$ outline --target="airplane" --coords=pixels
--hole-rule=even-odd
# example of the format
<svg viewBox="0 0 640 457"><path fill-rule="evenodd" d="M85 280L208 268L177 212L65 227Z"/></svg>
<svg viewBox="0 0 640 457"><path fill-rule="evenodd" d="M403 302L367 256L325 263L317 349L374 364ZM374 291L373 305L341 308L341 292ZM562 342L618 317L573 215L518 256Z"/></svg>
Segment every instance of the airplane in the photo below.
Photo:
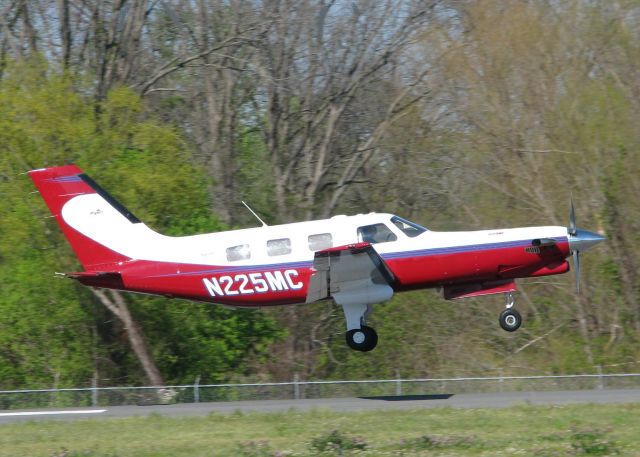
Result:
<svg viewBox="0 0 640 457"><path fill-rule="evenodd" d="M446 300L504 293L507 307L499 315L499 324L505 331L512 332L521 327L522 317L514 307L517 278L546 276L567 273L570 268L567 258L572 255L579 289L579 254L604 240L603 235L576 228L574 207L571 202L569 227L548 226L470 231L442 232L432 231L396 215L381 213L335 216L328 219L269 226L263 222L259 227L180 237L165 236L149 228L77 166L67 165L28 171L30 176L85 270L63 274L87 286L158 295L239 307L256 307L310 303L331 299L343 309L346 322L346 343L352 349L364 352L374 349L379 341L376 331L366 324L373 305L389 300L396 292L428 288L441 288Z"/></svg>

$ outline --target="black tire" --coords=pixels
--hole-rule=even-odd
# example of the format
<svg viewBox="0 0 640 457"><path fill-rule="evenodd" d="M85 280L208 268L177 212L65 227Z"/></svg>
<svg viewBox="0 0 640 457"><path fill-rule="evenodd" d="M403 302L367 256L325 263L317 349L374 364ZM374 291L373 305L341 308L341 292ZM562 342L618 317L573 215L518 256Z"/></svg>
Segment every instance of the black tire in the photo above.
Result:
<svg viewBox="0 0 640 457"><path fill-rule="evenodd" d="M357 351L366 352L370 351L376 347L378 340L378 336L376 332L373 328L367 326L363 326L359 329L355 329L349 330L346 334L346 342L349 347Z"/></svg>
<svg viewBox="0 0 640 457"><path fill-rule="evenodd" d="M502 329L509 332L513 332L519 329L522 323L522 318L518 311L512 308L506 309L500 314L499 321L500 325Z"/></svg>

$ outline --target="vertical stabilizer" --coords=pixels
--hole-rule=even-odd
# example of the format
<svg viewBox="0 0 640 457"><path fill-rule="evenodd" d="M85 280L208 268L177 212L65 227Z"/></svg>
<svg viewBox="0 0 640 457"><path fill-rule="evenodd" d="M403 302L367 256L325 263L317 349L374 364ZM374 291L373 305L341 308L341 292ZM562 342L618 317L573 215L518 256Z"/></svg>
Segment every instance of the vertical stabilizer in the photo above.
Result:
<svg viewBox="0 0 640 457"><path fill-rule="evenodd" d="M29 171L30 176L48 207L86 271L113 271L115 266L130 259L98 242L92 234L108 232L121 235L129 226L141 222L101 188L78 167L74 165L69 165Z"/></svg>

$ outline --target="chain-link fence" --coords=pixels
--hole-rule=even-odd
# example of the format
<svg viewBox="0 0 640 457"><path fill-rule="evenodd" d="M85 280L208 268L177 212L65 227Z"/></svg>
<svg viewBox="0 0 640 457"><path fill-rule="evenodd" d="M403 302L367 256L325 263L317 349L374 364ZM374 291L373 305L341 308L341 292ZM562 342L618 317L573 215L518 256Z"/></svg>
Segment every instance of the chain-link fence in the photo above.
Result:
<svg viewBox="0 0 640 457"><path fill-rule="evenodd" d="M197 384L154 387L121 387L50 389L0 391L0 409L17 409L43 407L69 407L164 404L203 402L318 398L363 397L494 392L611 389L640 388L640 374L627 373L623 374L593 374L546 376L510 376L422 379L399 379L339 381L298 381L275 383L213 384L201 385Z"/></svg>

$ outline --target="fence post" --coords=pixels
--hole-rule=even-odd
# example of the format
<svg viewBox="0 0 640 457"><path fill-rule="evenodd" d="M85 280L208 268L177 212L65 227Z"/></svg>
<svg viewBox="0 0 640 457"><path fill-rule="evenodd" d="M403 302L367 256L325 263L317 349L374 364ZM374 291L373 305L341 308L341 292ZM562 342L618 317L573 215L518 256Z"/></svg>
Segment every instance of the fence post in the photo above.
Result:
<svg viewBox="0 0 640 457"><path fill-rule="evenodd" d="M300 392L299 379L299 375L297 372L295 373L294 374L293 384L294 388L294 397L296 400L300 399Z"/></svg>
<svg viewBox="0 0 640 457"><path fill-rule="evenodd" d="M401 396L402 394L402 383L399 370L396 369L396 396Z"/></svg>
<svg viewBox="0 0 640 457"><path fill-rule="evenodd" d="M197 375L195 379L194 386L194 401L195 403L199 403L200 400L199 389L200 375Z"/></svg>
<svg viewBox="0 0 640 457"><path fill-rule="evenodd" d="M503 375L503 370L501 367L499 370L499 392L502 392L503 390L503 384L504 380Z"/></svg>
<svg viewBox="0 0 640 457"><path fill-rule="evenodd" d="M92 377L91 398L91 402L93 407L99 406L98 405L98 397L97 378L97 374L95 371Z"/></svg>
<svg viewBox="0 0 640 457"><path fill-rule="evenodd" d="M603 378L602 366L601 365L597 365L598 377L598 384L597 388L598 390L602 390L604 389Z"/></svg>

